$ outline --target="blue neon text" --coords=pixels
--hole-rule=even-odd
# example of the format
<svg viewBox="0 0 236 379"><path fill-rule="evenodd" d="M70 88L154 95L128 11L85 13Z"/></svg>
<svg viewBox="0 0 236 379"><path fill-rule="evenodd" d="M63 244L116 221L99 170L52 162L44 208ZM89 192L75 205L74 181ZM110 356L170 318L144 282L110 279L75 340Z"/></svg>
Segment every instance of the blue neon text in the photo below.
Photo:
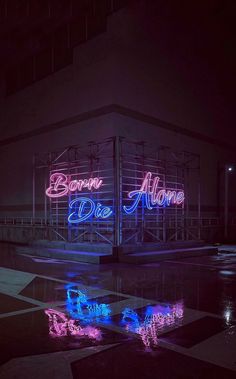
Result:
<svg viewBox="0 0 236 379"><path fill-rule="evenodd" d="M69 214L68 218L68 222L72 224L77 224L82 222L92 217L105 219L111 216L113 212L111 208L106 206L104 206L100 203L96 203L92 200L90 198L84 197L80 197L73 200L69 203L69 208L73 211Z"/></svg>

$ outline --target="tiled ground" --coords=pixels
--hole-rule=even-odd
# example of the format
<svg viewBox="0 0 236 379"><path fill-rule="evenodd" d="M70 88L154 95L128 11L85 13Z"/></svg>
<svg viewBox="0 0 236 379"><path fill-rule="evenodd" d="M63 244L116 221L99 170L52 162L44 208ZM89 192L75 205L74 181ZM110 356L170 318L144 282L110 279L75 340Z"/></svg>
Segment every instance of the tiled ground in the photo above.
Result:
<svg viewBox="0 0 236 379"><path fill-rule="evenodd" d="M236 266L236 255L194 258L137 266L112 264L99 266L37 258L15 254L13 247L2 244L0 258L0 379L79 378L114 378L160 379L191 378L236 378ZM87 304L81 304L81 315L70 310L66 296L68 288L78 289L85 294L90 302L100 304L107 304L111 311L110 317L91 317ZM172 319L162 318L163 322L147 319L147 314L150 309L160 315L172 315ZM177 318L172 311L174 306L181 310ZM130 308L131 316L123 317L125 308Z"/></svg>
<svg viewBox="0 0 236 379"><path fill-rule="evenodd" d="M28 303L25 301L24 301L17 299L14 297L1 293L0 294L0 314L4 314L9 312L13 312L18 310L22 310L33 307L33 304Z"/></svg>

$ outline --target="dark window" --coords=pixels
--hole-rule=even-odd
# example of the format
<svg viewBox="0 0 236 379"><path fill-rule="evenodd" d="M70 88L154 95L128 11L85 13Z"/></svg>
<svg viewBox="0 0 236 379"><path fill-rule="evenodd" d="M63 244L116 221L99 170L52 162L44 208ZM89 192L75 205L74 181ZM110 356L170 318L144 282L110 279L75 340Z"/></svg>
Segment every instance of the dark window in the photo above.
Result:
<svg viewBox="0 0 236 379"><path fill-rule="evenodd" d="M73 47L85 41L86 39L86 20L85 16L83 17L79 17L74 21L70 23L70 38L69 36L70 42L70 46Z"/></svg>
<svg viewBox="0 0 236 379"><path fill-rule="evenodd" d="M126 6L128 4L129 0L113 0L113 11L115 11L121 8Z"/></svg>
<svg viewBox="0 0 236 379"><path fill-rule="evenodd" d="M75 16L79 16L82 14L93 14L93 7L94 5L93 0L79 0L81 1L76 0L72 0L72 15Z"/></svg>
<svg viewBox="0 0 236 379"><path fill-rule="evenodd" d="M8 0L6 4L7 4L7 17L11 19L12 18L16 18L18 19L26 17L28 13L28 1L26 0Z"/></svg>
<svg viewBox="0 0 236 379"><path fill-rule="evenodd" d="M0 18L1 22L5 22L4 21L6 17L6 7L5 2L6 1L2 0L0 2Z"/></svg>
<svg viewBox="0 0 236 379"><path fill-rule="evenodd" d="M36 0L30 0L29 5L29 11L31 16L36 17L38 19L42 18L50 16L49 15L49 3L48 1Z"/></svg>
<svg viewBox="0 0 236 379"><path fill-rule="evenodd" d="M15 68L9 69L6 74L6 94L9 95L15 92L19 89L19 80L18 69L16 66Z"/></svg>
<svg viewBox="0 0 236 379"><path fill-rule="evenodd" d="M98 2L95 0L94 1L94 14L97 15L107 15L111 13L112 9L112 1L110 0L99 0L99 2Z"/></svg>
<svg viewBox="0 0 236 379"><path fill-rule="evenodd" d="M104 15L100 15L102 16L88 16L87 21L87 38L89 39L101 33L106 31L106 16Z"/></svg>
<svg viewBox="0 0 236 379"><path fill-rule="evenodd" d="M69 15L70 11L70 1L66 0L51 0L50 3L50 13L51 17L65 16ZM80 2L79 0L77 1Z"/></svg>
<svg viewBox="0 0 236 379"><path fill-rule="evenodd" d="M43 78L52 73L52 48L49 48L45 49L35 56L35 79L38 80L42 79Z"/></svg>
<svg viewBox="0 0 236 379"><path fill-rule="evenodd" d="M33 66L34 62L33 61L33 57L29 57L31 58L28 58L20 65L19 70L19 87L22 88L23 88L29 85L33 82L34 78L33 71Z"/></svg>
<svg viewBox="0 0 236 379"><path fill-rule="evenodd" d="M68 48L69 46L69 26L67 25L63 25L55 30L54 35L54 39L53 46L57 48Z"/></svg>
<svg viewBox="0 0 236 379"><path fill-rule="evenodd" d="M54 71L55 71L59 70L72 63L73 61L73 50L68 48L63 48L58 47L54 48Z"/></svg>

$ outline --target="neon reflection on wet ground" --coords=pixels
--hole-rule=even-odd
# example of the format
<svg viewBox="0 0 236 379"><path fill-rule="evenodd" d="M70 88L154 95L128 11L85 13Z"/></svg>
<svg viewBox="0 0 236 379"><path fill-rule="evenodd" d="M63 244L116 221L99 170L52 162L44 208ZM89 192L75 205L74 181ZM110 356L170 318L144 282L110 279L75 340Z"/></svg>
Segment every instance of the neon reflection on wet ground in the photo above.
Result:
<svg viewBox="0 0 236 379"><path fill-rule="evenodd" d="M84 327L81 326L77 320L70 319L62 312L57 311L53 309L48 309L44 312L49 318L49 335L53 337L63 337L71 335L72 336L86 336L89 338L101 341L102 337L100 329L94 327L89 325Z"/></svg>
<svg viewBox="0 0 236 379"><path fill-rule="evenodd" d="M110 306L107 304L99 304L94 301L89 301L86 295L77 289L72 289L70 287L67 291L67 296L66 307L68 312L72 318L79 319L83 319L84 321L88 321L99 318L108 319L111 312Z"/></svg>
<svg viewBox="0 0 236 379"><path fill-rule="evenodd" d="M49 334L53 337L76 336L82 336L97 340L102 340L102 333L100 329L90 325L93 322L103 324L111 323L110 317L111 311L110 305L104 303L100 304L94 301L89 301L86 295L78 289L72 288L67 288L66 312L68 316L64 313L53 309L47 309L45 312L49 319ZM158 333L165 327L173 326L183 319L184 311L184 307L182 301L173 305L165 305L147 306L144 311L144 316L142 317L133 309L126 307L121 313L121 320L120 325L127 331L139 335L145 347L150 348L158 345Z"/></svg>
<svg viewBox="0 0 236 379"><path fill-rule="evenodd" d="M122 324L124 324L126 330L140 335L143 343L147 348L158 345L158 331L165 326L170 326L174 325L177 321L182 319L184 312L182 303L178 303L171 306L148 306L146 309L144 319L145 320L141 321L137 313L133 310L129 308L125 308L122 313Z"/></svg>
<svg viewBox="0 0 236 379"><path fill-rule="evenodd" d="M93 321L107 321L111 312L110 306L106 304L99 304L96 302L88 301L87 296L78 289L68 288L67 292L66 309L68 316L64 313L53 309L47 309L45 312L49 319L49 334L53 337L76 336L86 336L91 339L100 340L102 339L102 334L100 329L96 327L87 324Z"/></svg>

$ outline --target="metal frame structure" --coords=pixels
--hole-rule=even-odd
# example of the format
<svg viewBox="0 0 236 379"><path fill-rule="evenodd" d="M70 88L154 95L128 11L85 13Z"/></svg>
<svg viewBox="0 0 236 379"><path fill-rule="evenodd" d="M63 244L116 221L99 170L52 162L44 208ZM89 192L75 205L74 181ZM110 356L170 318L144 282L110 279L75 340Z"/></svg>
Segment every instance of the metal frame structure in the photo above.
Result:
<svg viewBox="0 0 236 379"><path fill-rule="evenodd" d="M40 154L34 157L33 194L33 215L35 215L36 193L35 188L38 188L37 181L44 184L44 194L48 185L49 176L56 172L61 172L73 178L87 176L102 177L105 183L103 184L102 189L96 190L93 194L93 200L97 203L105 200L110 207L114 208L115 204L114 189L114 170L113 172L114 160L113 154L114 148L114 139L110 138L102 142L90 142L86 147L74 146L68 147L62 151ZM68 223L67 219L68 213L68 204L78 193L71 193L68 197L49 199L44 195L44 213L45 224L49 227L50 233L49 238L76 243L107 243L113 245L115 242L114 229L115 231L115 216L105 220L98 220L91 219L75 226ZM88 195L89 193L83 190L83 195Z"/></svg>
<svg viewBox="0 0 236 379"><path fill-rule="evenodd" d="M175 152L165 146L151 146L144 142L130 141L120 137L113 137L100 142L91 142L82 147L77 145L68 147L60 151L39 154L34 157L33 180L33 225L38 217L44 217L45 239L60 240L68 242L89 244L94 243L103 243L115 246L134 244L159 243L173 241L197 240L201 238L200 180L200 156L185 151ZM104 181L102 188L92 194L95 202L105 201L113 210L113 216L107 219L101 220L91 219L75 226L68 224L67 220L68 208L68 198L49 199L44 195L44 211L37 215L36 208L36 203L42 199L42 194L47 188L50 174L60 171L73 177L94 176L102 177ZM161 207L151 211L140 204L133 215L125 215L122 207L127 201L127 192L138 188L146 171L150 171L155 175L159 175L162 186L174 190L185 190L186 198L184 206ZM70 194L69 200L73 199L76 194Z"/></svg>
<svg viewBox="0 0 236 379"><path fill-rule="evenodd" d="M181 206L163 207L157 208L155 212L146 208L141 205L137 208L134 219L121 213L122 217L123 244L130 243L140 244L147 243L155 243L175 241L196 240L201 238L200 227L200 156L185 151L179 152L172 151L169 147L163 146L158 147L147 144L143 142L135 143L131 141L124 140L121 142L122 150L121 156L122 174L122 189L123 203L127 197L127 192L131 190L131 179L132 181L132 186L136 188L142 180L144 172L151 171L154 176L159 176L162 187L177 191L185 191L186 196L185 203ZM192 196L193 189L189 187L188 183L193 177L197 183L197 194ZM189 219L194 215L197 221L196 225L189 224ZM190 204L194 204L197 212L190 212L191 207Z"/></svg>

